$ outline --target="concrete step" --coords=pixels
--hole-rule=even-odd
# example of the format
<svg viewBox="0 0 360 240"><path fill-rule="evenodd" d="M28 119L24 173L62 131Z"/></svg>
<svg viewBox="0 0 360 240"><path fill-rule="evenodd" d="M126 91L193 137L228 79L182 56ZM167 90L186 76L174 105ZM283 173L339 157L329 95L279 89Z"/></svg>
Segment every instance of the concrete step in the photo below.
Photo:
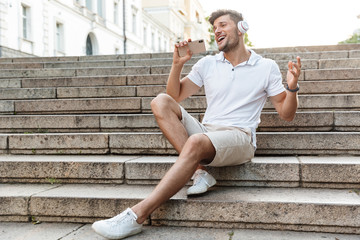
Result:
<svg viewBox="0 0 360 240"><path fill-rule="evenodd" d="M0 100L0 112L7 114L73 114L78 113L85 114L90 113L94 114L99 113L110 113L114 114L123 113L151 113L150 103L154 97L114 97L110 96L107 98L81 98L59 99L18 100ZM313 94L311 95L299 95L299 103L298 112L315 110L318 111L328 110L345 111L354 111L360 109L360 94ZM193 96L180 103L188 112L204 112L207 106L205 96ZM264 106L264 111L274 111L274 108L269 99ZM116 91L112 90L107 94L112 94ZM92 94L96 94L100 91L95 90Z"/></svg>
<svg viewBox="0 0 360 240"><path fill-rule="evenodd" d="M0 155L0 183L39 183L62 184L84 183L109 184L153 185L158 183L176 160L175 156L130 156L123 155L117 156L113 155L93 156L43 156L27 155L23 156L13 155ZM313 156L307 157L254 157L251 162L238 166L226 167L208 167L209 172L217 179L217 186L269 187L294 187L313 188L356 189L360 188L360 157L343 156L323 157Z"/></svg>
<svg viewBox="0 0 360 240"><path fill-rule="evenodd" d="M126 85L130 86L137 85L165 85L167 82L169 72L162 74L148 74L144 75L140 74L136 75L116 76L108 75L110 76L100 76L78 77L63 77L53 78L49 77L43 78L39 77L33 78L13 79L9 80L5 79L0 80L0 87L21 87L25 88L42 87L75 87L98 86L119 86ZM360 69L317 69L315 70L303 70L299 80L311 81L346 80L360 80ZM286 71L282 71L284 80L286 77ZM184 71L183 77L187 74Z"/></svg>
<svg viewBox="0 0 360 240"><path fill-rule="evenodd" d="M113 67L136 66L145 66L168 65L172 65L172 54L166 58L131 59L115 59L115 57L110 55L107 60L102 58L85 61L76 58L75 61L45 61L41 62L42 58L38 59L40 62L10 62L0 63L0 69L17 69L40 68L86 68ZM329 52L322 52L300 53L272 53L264 54L263 57L269 58L275 60L282 66L284 62L291 61L295 61L297 56L300 56L304 61L311 60L320 60L320 63L329 64L327 60L330 59L341 59L345 62L346 59L355 60L358 52L352 52L351 57L349 51L331 51ZM201 55L194 55L191 60L186 63L190 64L194 64L204 56Z"/></svg>
<svg viewBox="0 0 360 240"><path fill-rule="evenodd" d="M353 132L346 133L344 132L259 132L257 135L257 146L256 155L312 155L317 154L321 155L354 154L359 154L359 145L360 137L359 133ZM171 146L163 136L163 135L155 133L116 133L118 134L109 135L110 140L109 145L111 153L119 154L162 154L175 153ZM352 142L348 142L350 138Z"/></svg>
<svg viewBox="0 0 360 240"><path fill-rule="evenodd" d="M97 62L93 63L69 63L67 66L66 63L56 63L52 64L53 68L38 68L40 69L33 68L29 69L25 68L21 69L3 69L0 73L0 78L23 78L46 77L62 77L85 76L114 75L155 74L169 74L171 67L171 60L167 60L163 62L157 60L152 62L146 61L143 60L144 64L140 65L142 61L130 61L121 67L122 63L115 62L111 64ZM349 68L358 69L360 58L347 58L349 59L335 60L328 59L320 60L304 59L302 62L302 70L315 69ZM277 60L280 70L287 70L288 60ZM184 65L183 72L190 72L194 62L192 63L188 63ZM120 66L114 67L113 64ZM130 64L134 64L130 66L125 66ZM10 68L10 64L6 64ZM58 66L60 68L54 67L54 66Z"/></svg>
<svg viewBox="0 0 360 240"><path fill-rule="evenodd" d="M300 53L304 59L334 58L343 57L354 57L358 56L360 47L356 44L348 44L344 45L313 46L282 47L284 48L254 48L255 52L261 54L265 57L276 59L288 60L290 56L294 58ZM138 54L116 55L106 55L84 56L51 57L41 57L9 58L1 58L0 63L4 63L35 62L52 62L75 61L101 61L99 60L106 61L114 60L147 59L172 58L172 52L165 53L146 53ZM206 53L201 55L215 54L216 52L209 51Z"/></svg>
<svg viewBox="0 0 360 240"><path fill-rule="evenodd" d="M132 85L124 86L98 86L64 87L18 88L0 88L0 100L36 99L53 99L76 98L100 98L133 97L154 97L161 93L166 93L166 84L161 85L148 85L136 86ZM358 93L360 92L360 80L335 80L331 81L300 81L299 83L301 90L298 95L311 94L335 94ZM205 94L204 89L202 88L194 96L204 96Z"/></svg>
<svg viewBox="0 0 360 240"><path fill-rule="evenodd" d="M360 73L360 69L356 69L346 68L344 69L325 69L307 70L303 71L304 75L304 80L315 81L320 80L355 80L359 79Z"/></svg>
<svg viewBox="0 0 360 240"><path fill-rule="evenodd" d="M153 115L151 114L89 114L67 115L0 115L0 133L39 133L72 132L147 132L160 131ZM356 111L318 111L314 112L298 112L294 120L290 122L282 121L276 112L263 112L261 116L261 122L257 130L259 132L290 131L359 131L360 119L360 112ZM192 115L201 122L204 113L194 113Z"/></svg>
<svg viewBox="0 0 360 240"><path fill-rule="evenodd" d="M169 72L162 74L154 74L122 75L117 76L115 75L91 76L83 77L79 76L67 77L35 76L28 78L20 78L0 79L0 88L17 88L21 87L25 88L58 87L79 87L102 86L122 86L126 85L130 86L137 85L165 85L167 82ZM299 80L302 81L328 81L351 80L359 80L360 73L360 69L317 69L315 70L303 70ZM283 79L286 79L286 71L282 71ZM187 74L184 71L183 77Z"/></svg>
<svg viewBox="0 0 360 240"><path fill-rule="evenodd" d="M115 61L133 59L140 59L159 58L163 58L166 56L172 56L168 55L171 53L166 53L165 55L162 53L153 54L147 53L141 53L143 54L109 55L101 55L81 56L77 56L55 57L29 57L7 58L0 58L0 63L21 63L38 62L42 63L47 62L76 62L97 61L107 61L111 60Z"/></svg>
<svg viewBox="0 0 360 240"><path fill-rule="evenodd" d="M63 69L59 68L39 69L5 69L0 72L0 78L36 78L41 77L39 78L52 77L64 77L87 76L93 76L116 75L123 75L146 74L151 74L151 67L115 67L117 68L107 67L108 68L102 67L104 68L72 68L74 69L69 68ZM191 65L187 65L187 71L191 70Z"/></svg>
<svg viewBox="0 0 360 240"><path fill-rule="evenodd" d="M330 95L326 94L313 94L311 95L299 95L299 105L298 107L299 111L320 110L355 110L359 109L360 105L360 94L334 94ZM194 96L184 100L181 104L187 111L192 112L204 112L207 106L206 103L206 98L202 96ZM153 98L151 97L142 97L142 112L147 113L151 111L150 103ZM273 111L274 108L269 99L268 99L263 109L265 111ZM46 100L38 100L41 101L48 101Z"/></svg>
<svg viewBox="0 0 360 240"><path fill-rule="evenodd" d="M21 100L13 102L14 110L16 114L53 114L86 113L136 113L134 112L141 113L141 104L142 98L136 97L123 97L121 98L95 98L73 99L33 100ZM6 106L4 107L8 107L9 112L11 112L11 107Z"/></svg>
<svg viewBox="0 0 360 240"><path fill-rule="evenodd" d="M314 52L335 51L340 51L344 50L355 51L360 50L360 44L340 44L336 45L329 45L309 46L301 46L287 47L267 48L260 48L256 49L257 52L262 54L269 53L287 53L298 52L300 53L305 52L303 53L310 52Z"/></svg>
<svg viewBox="0 0 360 240"><path fill-rule="evenodd" d="M132 75L127 76L99 76L77 77L58 77L54 78L50 77L42 78L29 78L5 80L0 80L0 86L7 87L10 85L8 82L12 83L16 87L20 86L24 88L41 88L46 87L44 88L51 87L79 87L102 86L122 86L126 85L128 80L130 80ZM151 76L150 74L145 76Z"/></svg>
<svg viewBox="0 0 360 240"><path fill-rule="evenodd" d="M264 57L272 59L276 61L280 60L295 61L297 56L300 56L302 60L303 59L329 59L350 58L356 58L357 54L357 52L360 52L360 51L354 50L341 50L337 51L326 51L304 52L298 52L276 53L264 53L260 55Z"/></svg>
<svg viewBox="0 0 360 240"><path fill-rule="evenodd" d="M171 69L171 65L155 65L151 66L151 73L154 74L169 74L169 73ZM319 60L306 59L302 61L302 68L303 70L314 69L319 69ZM280 60L276 61L281 71L282 70L287 70L288 68L288 61L290 60ZM192 64L185 64L183 70L183 72L190 72L191 68L192 68Z"/></svg>
<svg viewBox="0 0 360 240"><path fill-rule="evenodd" d="M300 88L299 95L304 94L336 94L355 93L359 93L360 91L360 81L358 80L336 80L328 81L330 80L327 80L323 81L299 81Z"/></svg>
<svg viewBox="0 0 360 240"><path fill-rule="evenodd" d="M292 231L257 230L251 229L227 229L207 228L185 227L148 226L144 226L141 233L125 239L132 240L167 240L171 239L184 240L222 240L226 239L233 240L278 240L282 239L291 240L337 240L358 240L359 236L352 234L300 232ZM62 240L104 240L91 229L91 224L69 223L43 223L39 224L7 222L0 222L0 230L4 239L11 240Z"/></svg>
<svg viewBox="0 0 360 240"><path fill-rule="evenodd" d="M172 146L161 133L155 132L135 132L109 133L63 133L3 134L0 135L0 153L17 154L70 154L74 155L79 154L139 154L161 155L176 154ZM257 132L257 147L256 156L267 155L336 155L340 154L345 155L358 155L360 152L360 133L356 132Z"/></svg>
<svg viewBox="0 0 360 240"><path fill-rule="evenodd" d="M31 99L55 99L57 96L57 89L55 88L0 88L0 99L3 100L8 100L12 99L13 100L18 99L22 99L26 100Z"/></svg>
<svg viewBox="0 0 360 240"><path fill-rule="evenodd" d="M319 69L331 69L348 68L354 68L358 69L360 66L360 59L358 58L349 58L345 59L339 59L323 60L319 60Z"/></svg>
<svg viewBox="0 0 360 240"><path fill-rule="evenodd" d="M298 230L305 231L360 234L360 198L357 191L333 189L289 188L255 188L233 187L216 187L205 195L189 198L185 194L185 188L178 193L158 209L151 214L150 219L151 225L198 227L237 228L279 230ZM65 185L49 184L0 184L0 210L1 218L10 221L27 221L31 217L38 221L61 222L77 222L88 223L98 219L111 217L128 207L133 205L146 197L153 190L153 186L128 185L70 184Z"/></svg>

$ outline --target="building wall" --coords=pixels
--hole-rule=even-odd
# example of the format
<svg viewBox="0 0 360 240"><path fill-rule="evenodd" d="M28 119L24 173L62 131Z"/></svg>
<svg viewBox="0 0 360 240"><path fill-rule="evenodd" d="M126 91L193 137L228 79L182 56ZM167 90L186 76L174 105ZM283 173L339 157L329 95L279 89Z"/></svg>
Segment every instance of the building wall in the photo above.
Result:
<svg viewBox="0 0 360 240"><path fill-rule="evenodd" d="M195 0L185 0L185 3L186 11L188 14L187 19L187 23L185 29L185 39L189 38L196 39L200 39L204 38L207 40L209 39L207 39L209 35L208 33L209 23L205 21L206 16L199 1Z"/></svg>
<svg viewBox="0 0 360 240"><path fill-rule="evenodd" d="M189 38L196 39L207 39L209 35L207 31L209 24L205 20L205 14L199 0L142 0L143 8L146 12L152 16L157 20L165 24L168 28L172 30L176 36L176 38L171 40L174 42L185 40Z"/></svg>
<svg viewBox="0 0 360 240"><path fill-rule="evenodd" d="M91 38L92 55L152 52L171 52L175 41L183 39L187 19L182 13L185 9L185 2L177 0L167 0L147 1L151 4L151 9L156 11L144 11L143 5L146 1L142 0L21 0L1 0L0 5L0 47L36 56L60 56L83 55L89 54L87 46L87 39ZM27 22L26 26L27 30L24 37L24 14ZM125 5L125 11L122 10Z"/></svg>

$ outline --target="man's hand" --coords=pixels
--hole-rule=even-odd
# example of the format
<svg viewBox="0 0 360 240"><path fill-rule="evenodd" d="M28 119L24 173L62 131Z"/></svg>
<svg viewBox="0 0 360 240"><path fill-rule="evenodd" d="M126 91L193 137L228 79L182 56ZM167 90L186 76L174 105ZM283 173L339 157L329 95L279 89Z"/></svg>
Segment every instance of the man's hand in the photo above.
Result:
<svg viewBox="0 0 360 240"><path fill-rule="evenodd" d="M182 57L179 56L178 49L180 47L186 46L189 43L187 42L191 42L191 39L188 39L188 41L183 41L175 44L175 46L173 56L173 64L178 65L184 65L186 62L190 60L192 56L192 52L188 49L186 55Z"/></svg>
<svg viewBox="0 0 360 240"><path fill-rule="evenodd" d="M297 56L297 63L294 63L290 61L288 63L287 80L288 87L291 89L296 89L298 81L299 76L301 71L301 61L299 56Z"/></svg>

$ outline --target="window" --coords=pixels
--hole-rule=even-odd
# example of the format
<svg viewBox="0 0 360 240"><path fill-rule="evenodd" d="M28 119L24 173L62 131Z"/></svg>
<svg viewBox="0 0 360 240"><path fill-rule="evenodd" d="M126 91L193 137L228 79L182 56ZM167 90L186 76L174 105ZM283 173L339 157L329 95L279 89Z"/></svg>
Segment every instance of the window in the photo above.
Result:
<svg viewBox="0 0 360 240"><path fill-rule="evenodd" d="M58 22L56 24L56 50L62 52L64 52L64 31L63 24Z"/></svg>
<svg viewBox="0 0 360 240"><path fill-rule="evenodd" d="M162 50L161 45L161 39L162 38L158 37L158 52L160 52Z"/></svg>
<svg viewBox="0 0 360 240"><path fill-rule="evenodd" d="M153 32L151 35L151 42L152 50L155 50L155 35Z"/></svg>
<svg viewBox="0 0 360 240"><path fill-rule="evenodd" d="M22 5L22 30L23 38L26 39L30 39L30 8L26 6Z"/></svg>
<svg viewBox="0 0 360 240"><path fill-rule="evenodd" d="M92 42L90 36L91 35L88 35L86 41L86 55L93 55L93 47Z"/></svg>
<svg viewBox="0 0 360 240"><path fill-rule="evenodd" d="M199 13L196 11L196 17L197 23L201 24L202 23L200 17Z"/></svg>
<svg viewBox="0 0 360 240"><path fill-rule="evenodd" d="M119 9L118 2L115 1L114 4L114 24L119 25Z"/></svg>
<svg viewBox="0 0 360 240"><path fill-rule="evenodd" d="M92 5L92 0L86 0L86 8L88 8L91 12L93 10Z"/></svg>
<svg viewBox="0 0 360 240"><path fill-rule="evenodd" d="M136 24L137 26L136 19L136 14L137 13L133 12L132 17L132 31L135 35L136 33Z"/></svg>
<svg viewBox="0 0 360 240"><path fill-rule="evenodd" d="M145 47L147 44L147 29L148 28L144 27L143 32L143 43Z"/></svg>
<svg viewBox="0 0 360 240"><path fill-rule="evenodd" d="M103 0L97 0L97 11L98 15L102 17L103 18L105 18L105 16L103 4Z"/></svg>

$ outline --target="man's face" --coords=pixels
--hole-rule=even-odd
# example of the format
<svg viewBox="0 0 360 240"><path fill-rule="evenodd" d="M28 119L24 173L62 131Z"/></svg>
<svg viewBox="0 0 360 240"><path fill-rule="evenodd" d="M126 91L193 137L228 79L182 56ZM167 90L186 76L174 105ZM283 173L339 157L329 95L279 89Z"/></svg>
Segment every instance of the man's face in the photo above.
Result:
<svg viewBox="0 0 360 240"><path fill-rule="evenodd" d="M238 45L239 41L239 37L237 28L236 24L232 21L229 15L223 15L215 20L213 25L213 29L215 34L215 39L217 43L219 51L227 52L231 50Z"/></svg>

